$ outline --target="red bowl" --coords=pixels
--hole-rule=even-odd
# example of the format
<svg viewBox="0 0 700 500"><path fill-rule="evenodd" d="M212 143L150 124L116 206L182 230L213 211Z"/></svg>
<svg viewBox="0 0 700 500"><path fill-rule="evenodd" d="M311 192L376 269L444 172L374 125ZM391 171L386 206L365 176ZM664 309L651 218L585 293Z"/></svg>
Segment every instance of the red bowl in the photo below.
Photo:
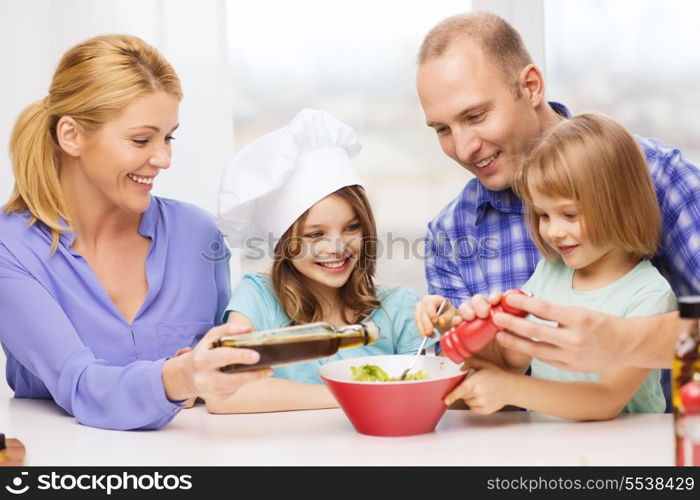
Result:
<svg viewBox="0 0 700 500"><path fill-rule="evenodd" d="M353 381L350 367L368 364L380 366L389 376L399 377L411 362L414 356L410 355L385 355L360 357L341 360L326 364L319 369L319 375L336 399L355 428L359 433L377 436L406 436L432 432L446 410L443 400L466 376L466 372L461 371L459 365L444 357L422 356L417 360L411 371L426 370L430 376L427 380L384 382L363 382Z"/></svg>

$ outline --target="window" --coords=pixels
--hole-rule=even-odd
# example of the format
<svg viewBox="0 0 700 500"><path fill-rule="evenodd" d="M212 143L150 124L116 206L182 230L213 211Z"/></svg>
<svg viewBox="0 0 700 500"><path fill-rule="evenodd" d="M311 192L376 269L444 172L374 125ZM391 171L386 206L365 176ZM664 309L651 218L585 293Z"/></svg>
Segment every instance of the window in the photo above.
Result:
<svg viewBox="0 0 700 500"><path fill-rule="evenodd" d="M295 2L232 2L227 3L229 42L234 91L234 130L237 150L253 140L286 124L301 108L309 107L326 110L357 130L364 148L355 161L375 212L381 241L392 243L390 249L385 245L378 266L377 283L410 286L420 293L426 292L422 258L422 239L428 221L459 192L471 175L456 166L441 151L433 132L426 126L415 88L415 71L418 48L430 28L444 18L470 9L470 3L465 0L433 2L382 2L362 0L344 4L315 0L300 0ZM242 272L264 271L270 263L244 261Z"/></svg>
<svg viewBox="0 0 700 500"><path fill-rule="evenodd" d="M654 137L680 148L686 157L698 164L700 160L700 127L698 123L700 96L697 91L700 74L700 37L696 35L700 17L700 3L681 0L620 0L613 2L602 0L545 0L545 44L548 81L548 98L566 103L573 112L590 111L602 112L621 122L631 131L646 137Z"/></svg>

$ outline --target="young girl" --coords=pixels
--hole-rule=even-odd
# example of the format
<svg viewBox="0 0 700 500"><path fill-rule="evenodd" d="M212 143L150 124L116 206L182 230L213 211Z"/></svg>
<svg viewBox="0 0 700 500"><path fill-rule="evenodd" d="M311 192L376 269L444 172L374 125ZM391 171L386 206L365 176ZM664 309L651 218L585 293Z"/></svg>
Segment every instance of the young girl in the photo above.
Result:
<svg viewBox="0 0 700 500"><path fill-rule="evenodd" d="M580 306L623 317L652 315L675 310L676 301L670 286L647 259L656 252L660 230L659 208L645 161L634 138L619 124L602 116L583 114L562 122L546 133L527 159L516 185L516 190L526 203L534 240L544 256L523 290L537 297L560 304ZM601 373L572 373L503 349L494 342L478 357L468 360L467 365L477 370L446 398L447 405L461 398L477 413L491 413L508 404L564 418L587 420L611 419L623 412L663 412L665 405L659 370L621 368ZM532 377L521 375L530 365Z"/></svg>
<svg viewBox="0 0 700 500"><path fill-rule="evenodd" d="M380 337L375 344L341 351L331 358L275 368L273 377L262 383L253 383L248 390L238 392L236 397L218 400L206 399L207 408L214 413L269 411L336 407L337 403L317 375L318 368L329 361L360 356L387 354L415 354L421 341L411 315L419 297L410 289L374 285L377 250L377 232L371 208L350 160L360 149L355 131L325 112L307 109L301 111L286 127L253 142L237 155L224 180L220 205L220 222L232 247L247 248L266 239L274 243L274 260L270 273L245 275L233 293L225 320L258 331L320 321L338 326L372 320L380 327Z"/></svg>

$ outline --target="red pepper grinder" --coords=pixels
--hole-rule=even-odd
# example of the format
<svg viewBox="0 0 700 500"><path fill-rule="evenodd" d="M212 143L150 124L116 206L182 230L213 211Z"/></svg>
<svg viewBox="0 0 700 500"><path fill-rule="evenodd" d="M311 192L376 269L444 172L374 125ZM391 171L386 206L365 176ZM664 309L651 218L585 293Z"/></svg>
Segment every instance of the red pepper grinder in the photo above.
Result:
<svg viewBox="0 0 700 500"><path fill-rule="evenodd" d="M518 289L510 289L504 293L500 303L491 307L489 317L485 319L477 318L471 321L464 321L453 327L441 337L440 342L441 349L449 359L456 363L462 362L484 347L494 336L499 329L492 321L493 314L497 312L504 312L524 318L528 313L510 306L504 301L505 297L515 294L526 294Z"/></svg>
<svg viewBox="0 0 700 500"><path fill-rule="evenodd" d="M700 380L688 382L680 388L680 396L684 411L684 417L682 422L683 432L682 446L680 452L682 455L682 465L689 466L700 466ZM696 374L696 379L700 379Z"/></svg>
<svg viewBox="0 0 700 500"><path fill-rule="evenodd" d="M681 387L680 394L681 399L685 413L688 414L700 415L700 377L698 377L698 381L692 381L685 384Z"/></svg>

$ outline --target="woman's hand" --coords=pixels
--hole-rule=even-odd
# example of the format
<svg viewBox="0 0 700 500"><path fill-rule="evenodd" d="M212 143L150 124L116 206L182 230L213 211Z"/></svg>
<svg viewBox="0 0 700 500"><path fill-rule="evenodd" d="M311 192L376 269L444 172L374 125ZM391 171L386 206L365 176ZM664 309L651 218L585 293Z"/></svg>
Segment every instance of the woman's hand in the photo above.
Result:
<svg viewBox="0 0 700 500"><path fill-rule="evenodd" d="M184 409L190 408L193 406L197 398L198 397L194 396L190 398L189 398L184 402L183 407ZM176 357L187 353L192 351L192 347L184 347L186 348L182 348L175 352L174 357Z"/></svg>
<svg viewBox="0 0 700 500"><path fill-rule="evenodd" d="M444 299L441 295L426 295L416 303L414 315L414 320L421 337L434 337L433 329L436 328L442 333L450 328L452 320L456 313L455 309L448 300L439 317L437 316L437 312Z"/></svg>
<svg viewBox="0 0 700 500"><path fill-rule="evenodd" d="M471 410L479 414L492 414L510 403L511 389L516 376L505 371L493 364L481 358L473 357L464 362L462 370L473 369L478 371L468 375L464 381L445 398L444 402L448 406L460 399L464 400Z"/></svg>
<svg viewBox="0 0 700 500"><path fill-rule="evenodd" d="M184 400L196 396L206 399L223 399L229 397L245 384L273 374L270 368L235 373L225 373L220 371L221 367L232 364L253 364L260 360L258 353L252 350L227 347L212 348L213 343L223 336L250 332L249 326L235 323L228 323L211 329L190 352L168 359L163 366L163 381L167 397L172 401Z"/></svg>

